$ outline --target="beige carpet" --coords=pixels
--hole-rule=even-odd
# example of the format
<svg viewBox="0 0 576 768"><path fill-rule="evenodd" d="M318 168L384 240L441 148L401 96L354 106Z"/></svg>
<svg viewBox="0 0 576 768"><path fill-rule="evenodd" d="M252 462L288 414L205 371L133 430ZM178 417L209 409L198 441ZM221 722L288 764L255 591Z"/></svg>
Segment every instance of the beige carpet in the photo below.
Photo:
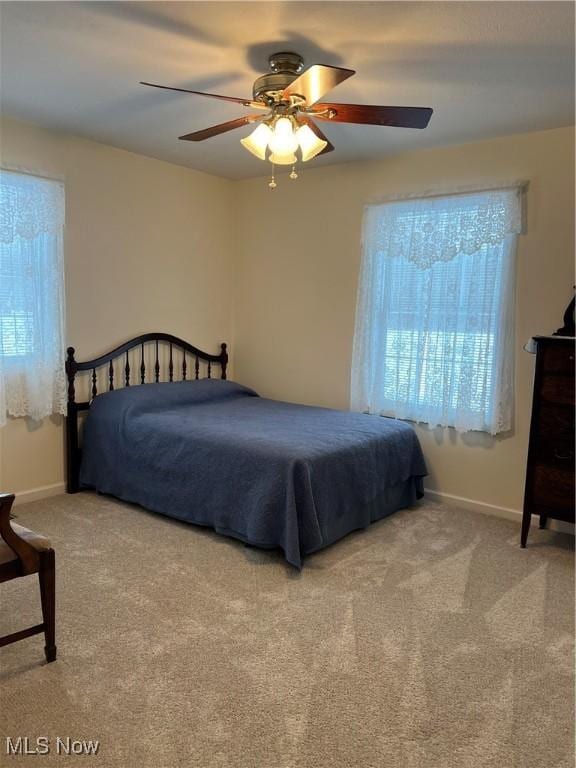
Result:
<svg viewBox="0 0 576 768"><path fill-rule="evenodd" d="M78 765L129 768L329 768L568 768L573 766L573 537L532 529L527 550L518 549L519 525L428 502L381 522L309 558L301 575L286 566L278 555L254 550L205 530L186 526L91 493L23 505L16 510L19 521L51 536L58 554L58 662L45 666L39 637L0 650L0 765ZM5 735L100 740L97 757L6 756ZM0 585L3 633L39 619L35 578Z"/></svg>

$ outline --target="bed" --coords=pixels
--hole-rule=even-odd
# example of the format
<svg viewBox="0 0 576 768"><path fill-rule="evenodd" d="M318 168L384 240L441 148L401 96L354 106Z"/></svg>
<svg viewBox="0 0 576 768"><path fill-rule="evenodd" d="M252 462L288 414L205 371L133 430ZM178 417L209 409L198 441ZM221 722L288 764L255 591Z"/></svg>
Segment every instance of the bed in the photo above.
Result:
<svg viewBox="0 0 576 768"><path fill-rule="evenodd" d="M426 468L418 440L412 427L396 420L270 400L247 387L226 379L227 351L223 344L219 355L206 353L172 335L147 333L94 360L78 364L70 348L66 367L69 385L67 436L69 493L90 488L177 519L204 526L257 547L281 548L288 563L301 569L304 557L329 545L348 534L405 507L412 506L421 495ZM81 371L89 372L91 385L90 399L77 404L75 397L75 376ZM159 342L168 345L168 381L160 382ZM152 382L147 382L144 345L151 343L155 349ZM136 349L140 355L138 387L129 378L135 366L129 355ZM99 368L104 366L109 384L105 393L98 394ZM122 358L123 388L115 388L116 358ZM88 412L83 431L82 451L79 444L79 413ZM178 361L179 381L175 381L174 353L176 346L184 356ZM220 369L220 378L211 377L215 366ZM206 376L200 376L202 363Z"/></svg>

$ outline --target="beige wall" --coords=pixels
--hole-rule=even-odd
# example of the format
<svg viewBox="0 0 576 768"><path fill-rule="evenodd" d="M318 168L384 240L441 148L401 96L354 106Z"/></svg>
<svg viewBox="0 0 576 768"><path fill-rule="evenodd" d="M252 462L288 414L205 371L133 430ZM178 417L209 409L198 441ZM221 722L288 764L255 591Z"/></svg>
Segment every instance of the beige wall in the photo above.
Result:
<svg viewBox="0 0 576 768"><path fill-rule="evenodd" d="M1 162L64 178L66 186L66 222L65 245L67 316L67 343L77 347L79 358L89 358L134 335L153 330L162 330L179 335L205 349L218 351L219 342L232 340L233 208L233 183L191 170L77 138L55 134L20 121L2 120ZM0 488L16 492L56 484L63 480L63 430L59 417L35 425L24 419L13 419L0 433Z"/></svg>
<svg viewBox="0 0 576 768"><path fill-rule="evenodd" d="M551 332L561 324L563 311L572 293L574 247L574 165L572 128L565 128L452 147L414 152L367 164L350 164L314 170L305 167L296 182L282 175L274 192L269 191L265 178L236 183L239 260L236 271L236 378L267 396L347 409L363 204L370 198L477 184L529 180L527 233L519 239L517 297L516 412L514 433L495 438L477 432L461 437L454 430L417 427L430 470L428 488L512 510L521 508L529 423L533 357L522 351L522 345L531 335Z"/></svg>
<svg viewBox="0 0 576 768"><path fill-rule="evenodd" d="M66 255L67 341L77 347L80 357L91 356L126 338L150 330L165 329L212 350L223 340L230 341L235 362L234 379L255 387L265 396L347 409L363 203L374 197L528 178L528 233L519 239L517 301L517 386L515 432L498 439L477 433L459 437L453 430L418 428L430 470L429 488L505 508L520 509L528 432L533 358L522 351L522 343L533 334L550 332L558 326L573 283L573 150L571 129L525 134L473 144L410 153L374 163L335 166L322 169L304 168L297 182L281 175L277 189L271 193L264 178L234 183L163 162L5 119L1 138L2 162L65 177L67 200ZM63 428L58 417L36 425L22 419L12 420L0 433L0 488L18 492L56 484L63 480Z"/></svg>

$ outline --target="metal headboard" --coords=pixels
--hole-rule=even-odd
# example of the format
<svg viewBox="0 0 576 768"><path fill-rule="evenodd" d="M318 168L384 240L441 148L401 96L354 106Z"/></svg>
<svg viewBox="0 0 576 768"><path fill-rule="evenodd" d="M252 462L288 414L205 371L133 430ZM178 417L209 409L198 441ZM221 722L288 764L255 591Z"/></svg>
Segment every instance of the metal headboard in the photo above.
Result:
<svg viewBox="0 0 576 768"><path fill-rule="evenodd" d="M228 360L227 345L222 342L219 355L210 354L171 334L152 332L135 337L97 358L81 362L76 361L74 347L68 347L65 367L68 384L68 393L66 427L66 459L67 493L76 493L79 489L79 475L81 456L81 450L79 444L79 413L88 410L94 398L98 396L98 371L106 365L107 391L115 390L115 373L114 361L124 356L124 363L121 376L121 385L128 387L133 383L140 384L161 382L160 344L168 349L167 381L174 382L175 373L174 350L181 350L182 358L178 368L178 380L200 379L200 361L206 363L206 377L211 378L213 365L219 365L221 369L220 378L225 379ZM91 398L82 402L76 402L76 375L81 372L88 372ZM155 354L153 369L153 381L146 381L146 359L145 350L148 345L154 345ZM134 383L131 381L133 365L130 364L130 351L140 347L140 361Z"/></svg>

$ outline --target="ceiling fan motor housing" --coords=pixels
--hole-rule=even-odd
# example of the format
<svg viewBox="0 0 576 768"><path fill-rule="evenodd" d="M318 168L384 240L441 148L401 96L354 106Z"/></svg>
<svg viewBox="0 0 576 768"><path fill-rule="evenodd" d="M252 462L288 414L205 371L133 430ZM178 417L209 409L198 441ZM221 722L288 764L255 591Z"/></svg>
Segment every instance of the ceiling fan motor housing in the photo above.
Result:
<svg viewBox="0 0 576 768"><path fill-rule="evenodd" d="M272 72L256 79L253 88L253 98L256 100L261 100L265 101L269 99L276 101L279 94L283 92L286 87L292 83L303 69L304 61L300 55L292 52L282 52L273 54L269 58L269 65Z"/></svg>

